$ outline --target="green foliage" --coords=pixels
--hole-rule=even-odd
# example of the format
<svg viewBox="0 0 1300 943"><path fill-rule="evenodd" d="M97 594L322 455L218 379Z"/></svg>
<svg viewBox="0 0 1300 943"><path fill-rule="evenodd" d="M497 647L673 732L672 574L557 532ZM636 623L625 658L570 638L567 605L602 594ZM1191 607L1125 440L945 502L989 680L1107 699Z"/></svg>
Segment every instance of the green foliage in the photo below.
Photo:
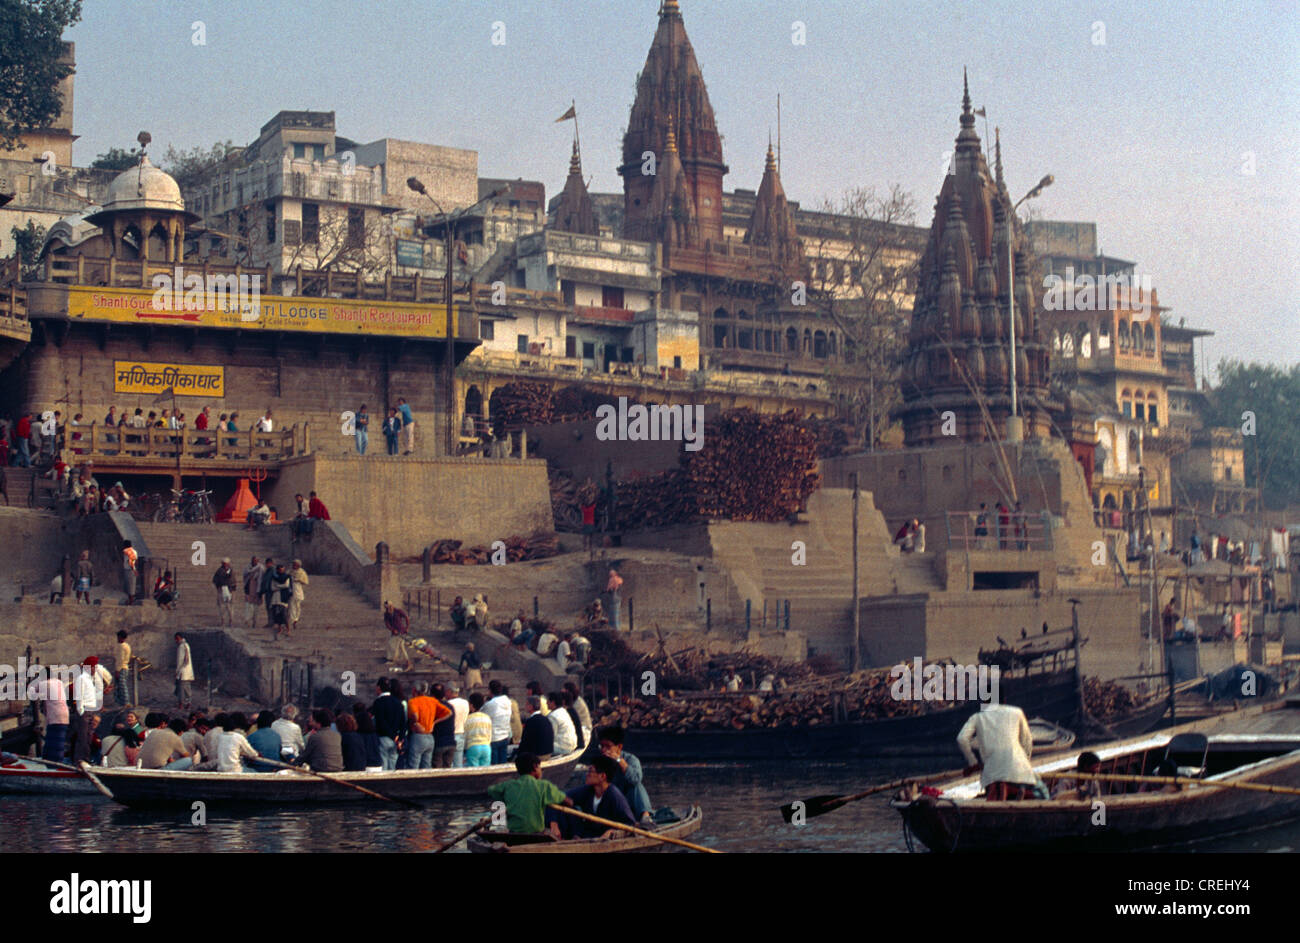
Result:
<svg viewBox="0 0 1300 943"><path fill-rule="evenodd" d="M174 178L183 190L192 187L198 183L209 170L224 160L227 152L234 147L234 142L228 139L225 143L218 142L206 149L200 146L179 150L169 146L164 156L162 168Z"/></svg>
<svg viewBox="0 0 1300 943"><path fill-rule="evenodd" d="M106 152L96 157L90 164L90 168L122 171L134 166L139 162L140 152L136 147L128 151L121 148L113 147Z"/></svg>
<svg viewBox="0 0 1300 943"><path fill-rule="evenodd" d="M1286 368L1273 365L1224 360L1219 365L1219 384L1213 393L1208 421L1213 425L1231 428L1243 434L1246 482L1252 486L1260 480L1265 506L1277 508L1300 502L1300 424L1295 416L1300 403L1300 363ZM1251 416L1245 414L1253 414L1255 435L1250 435L1248 422ZM1256 478L1262 468L1262 479Z"/></svg>
<svg viewBox="0 0 1300 943"><path fill-rule="evenodd" d="M30 266L35 264L46 235L45 227L37 225L34 220L29 219L24 229L14 225L11 229L11 235L15 243L16 251L23 266Z"/></svg>
<svg viewBox="0 0 1300 943"><path fill-rule="evenodd" d="M81 19L81 0L0 0L0 151L17 149L21 130L48 126L61 114L62 104L58 90L58 84L74 70L69 64L58 62L63 50L62 32Z"/></svg>

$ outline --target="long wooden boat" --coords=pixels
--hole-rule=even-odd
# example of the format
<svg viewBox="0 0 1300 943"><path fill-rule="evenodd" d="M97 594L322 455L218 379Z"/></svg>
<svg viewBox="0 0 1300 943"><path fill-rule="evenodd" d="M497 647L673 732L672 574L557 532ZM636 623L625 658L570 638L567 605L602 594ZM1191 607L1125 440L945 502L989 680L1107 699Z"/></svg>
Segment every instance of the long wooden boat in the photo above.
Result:
<svg viewBox="0 0 1300 943"><path fill-rule="evenodd" d="M629 728L625 746L641 760L748 760L803 758L840 759L850 757L944 757L957 755L956 736L968 718L979 709L974 701L957 707L921 714L877 720L768 728L672 730ZM1078 682L1073 668L1001 680L1000 701L1020 707L1027 715L1069 727L1074 723L1079 705Z"/></svg>
<svg viewBox="0 0 1300 943"><path fill-rule="evenodd" d="M5 762L0 762L0 794L24 794L98 795L92 784L80 772L51 768L26 759L19 758L14 762L8 762L7 757Z"/></svg>
<svg viewBox="0 0 1300 943"><path fill-rule="evenodd" d="M539 835L486 831L470 838L467 843L470 852L479 854L596 853L619 853L673 851L681 850L680 846L629 833L613 839L583 839L555 840L544 834ZM702 824L702 809L698 806L693 806L680 821L655 826L646 830L665 837L684 838L698 831Z"/></svg>
<svg viewBox="0 0 1300 943"><path fill-rule="evenodd" d="M198 800L207 803L266 805L282 808L287 804L376 802L363 793L303 772L240 772L236 773L148 770L129 768L94 768L95 774L119 802L132 807L154 807L186 805ZM384 796L403 799L448 798L480 798L490 785L514 778L517 774L513 763L481 767L439 769L328 773L329 778L358 785ZM568 782L582 753L577 751L542 761L542 775L561 786Z"/></svg>
<svg viewBox="0 0 1300 943"><path fill-rule="evenodd" d="M1194 785L1196 781L1300 787L1300 734L1220 734L1208 736L1209 748L1203 776L1189 778L1176 792L1150 791L1152 787L1125 783L1103 783L1099 807L1092 798L1015 801L988 801L982 797L978 777L964 777L936 785L939 796L891 800L911 834L932 851L1073 850L1119 850L1181 843L1300 818L1300 796ZM1165 756L1171 735L1161 734L1091 748L1102 759L1102 773L1148 775ZM1038 773L1074 770L1079 754L1073 751L1033 765Z"/></svg>

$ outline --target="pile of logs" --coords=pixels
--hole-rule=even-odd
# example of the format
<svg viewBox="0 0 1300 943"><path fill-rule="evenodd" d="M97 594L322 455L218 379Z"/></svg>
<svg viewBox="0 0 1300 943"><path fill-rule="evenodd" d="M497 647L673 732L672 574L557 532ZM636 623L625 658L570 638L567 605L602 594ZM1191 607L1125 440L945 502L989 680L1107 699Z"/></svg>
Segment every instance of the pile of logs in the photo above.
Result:
<svg viewBox="0 0 1300 943"><path fill-rule="evenodd" d="M619 481L616 486L616 523L619 530L671 525L695 519L698 515L698 507L682 469L678 468L663 472Z"/></svg>
<svg viewBox="0 0 1300 943"><path fill-rule="evenodd" d="M695 499L697 514L703 517L745 521L778 522L799 511L821 482L816 470L817 436L807 422L792 412L778 416L764 415L748 409L735 409L722 414L707 425L701 451L682 454L688 490Z"/></svg>
<svg viewBox="0 0 1300 943"><path fill-rule="evenodd" d="M499 388L492 393L489 406L494 426L501 428L529 424L543 424L553 421L553 407L550 389L545 385L537 383L515 382Z"/></svg>
<svg viewBox="0 0 1300 943"><path fill-rule="evenodd" d="M535 535L527 538L517 535L504 538L506 561L511 562L541 559L557 555L560 551L558 540L554 535ZM436 564L484 565L492 562L493 550L489 547L462 548L462 541L444 539L435 541L431 546L432 562Z"/></svg>
<svg viewBox="0 0 1300 943"><path fill-rule="evenodd" d="M1115 682L1101 680L1091 677L1086 677L1083 684L1085 706L1089 714L1101 721L1122 714L1140 705L1130 690Z"/></svg>
<svg viewBox="0 0 1300 943"><path fill-rule="evenodd" d="M816 448L818 457L823 459L842 455L849 450L851 427L844 423L828 419L808 419L807 424L817 437L817 443Z"/></svg>

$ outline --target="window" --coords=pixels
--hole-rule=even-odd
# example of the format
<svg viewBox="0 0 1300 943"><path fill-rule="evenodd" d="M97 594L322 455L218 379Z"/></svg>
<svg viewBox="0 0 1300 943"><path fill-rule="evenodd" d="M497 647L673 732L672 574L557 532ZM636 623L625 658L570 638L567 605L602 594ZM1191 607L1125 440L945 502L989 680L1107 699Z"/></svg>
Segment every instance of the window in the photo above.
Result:
<svg viewBox="0 0 1300 943"><path fill-rule="evenodd" d="M1145 405L1141 402L1137 402L1134 407L1135 413L1135 418L1139 420L1145 420Z"/></svg>
<svg viewBox="0 0 1300 943"><path fill-rule="evenodd" d="M529 352L529 336L525 334L517 334L517 352L525 354Z"/></svg>
<svg viewBox="0 0 1300 943"><path fill-rule="evenodd" d="M680 369L682 366L682 360L680 356L674 356L673 361L673 369Z"/></svg>
<svg viewBox="0 0 1300 943"><path fill-rule="evenodd" d="M274 212L268 212L266 223L266 237L268 244L274 244L276 241L276 218Z"/></svg>
<svg viewBox="0 0 1300 943"><path fill-rule="evenodd" d="M347 245L352 248L361 247L365 240L365 213L363 208L357 207L350 207L348 211L347 230Z"/></svg>
<svg viewBox="0 0 1300 943"><path fill-rule="evenodd" d="M284 244L287 246L296 246L300 244L302 224L300 220L285 220L284 233Z"/></svg>
<svg viewBox="0 0 1300 943"><path fill-rule="evenodd" d="M582 347L582 357L586 360L595 360L595 342L583 342Z"/></svg>
<svg viewBox="0 0 1300 943"><path fill-rule="evenodd" d="M484 340L494 340L494 332L495 322L490 320L480 320L479 328L480 330L480 338Z"/></svg>
<svg viewBox="0 0 1300 943"><path fill-rule="evenodd" d="M302 208L302 243L309 245L319 244L319 205L312 203L303 203Z"/></svg>
<svg viewBox="0 0 1300 943"><path fill-rule="evenodd" d="M305 155L305 145L301 143L295 143L293 146L293 153L295 158L303 158Z"/></svg>
<svg viewBox="0 0 1300 943"><path fill-rule="evenodd" d="M1131 401L1127 399L1123 401L1122 408L1122 414L1127 418L1132 418L1133 414L1133 405Z"/></svg>
<svg viewBox="0 0 1300 943"><path fill-rule="evenodd" d="M1158 425L1157 410L1157 405L1151 402L1148 406L1147 414L1148 421L1153 425Z"/></svg>
<svg viewBox="0 0 1300 943"><path fill-rule="evenodd" d="M573 336L567 336L565 339L565 356L569 358L575 358L577 355L577 339Z"/></svg>
<svg viewBox="0 0 1300 943"><path fill-rule="evenodd" d="M635 356L633 347L622 347L620 353L621 362L630 364L634 362Z"/></svg>
<svg viewBox="0 0 1300 943"><path fill-rule="evenodd" d="M620 287L602 286L602 306L610 308L624 308L624 290Z"/></svg>

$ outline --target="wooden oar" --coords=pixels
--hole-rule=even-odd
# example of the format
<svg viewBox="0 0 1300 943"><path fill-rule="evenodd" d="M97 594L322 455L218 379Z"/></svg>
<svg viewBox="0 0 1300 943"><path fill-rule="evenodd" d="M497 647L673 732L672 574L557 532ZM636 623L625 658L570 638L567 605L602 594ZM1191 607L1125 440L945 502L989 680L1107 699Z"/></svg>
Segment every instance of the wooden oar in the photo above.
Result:
<svg viewBox="0 0 1300 943"><path fill-rule="evenodd" d="M35 762L43 765L62 770L76 773L80 775L83 772L74 766L56 761L52 761L41 758L26 756L18 756L14 754L6 753L2 753L0 757L7 759L12 757L15 760L26 762Z"/></svg>
<svg viewBox="0 0 1300 943"><path fill-rule="evenodd" d="M89 763L83 760L79 765L79 769L99 792L109 799L116 801L114 794L106 786L94 773Z"/></svg>
<svg viewBox="0 0 1300 943"><path fill-rule="evenodd" d="M472 827L439 847L432 853L442 853L463 841L478 832L491 823L491 817L484 817Z"/></svg>
<svg viewBox="0 0 1300 943"><path fill-rule="evenodd" d="M338 779L326 773L278 761L263 757L259 757L254 763L262 763L314 776L331 783L353 789L373 798L405 805L412 808L424 810L419 803L403 798L387 796L353 783Z"/></svg>
<svg viewBox="0 0 1300 943"><path fill-rule="evenodd" d="M856 794L848 795L820 795L782 805L780 810L784 820L788 823L792 822L797 812L802 812L804 819L815 817L831 812L845 805L882 792L901 787L909 783L926 783L964 775L965 769L942 772L920 777L909 777L878 785Z"/></svg>
<svg viewBox="0 0 1300 943"><path fill-rule="evenodd" d="M1088 774L1075 771L1039 773L1040 777L1046 780L1070 779L1136 783L1143 784L1175 784L1183 786L1199 786L1224 789L1228 788L1264 792L1283 795L1300 796L1300 788L1248 783L1202 780L1189 777L1177 777L1123 774Z"/></svg>
<svg viewBox="0 0 1300 943"><path fill-rule="evenodd" d="M667 843L675 844L695 851L707 853L724 853L718 850L695 844L689 842L620 823L618 823L565 806L557 804L549 804L548 807L607 827L621 830Z"/></svg>

